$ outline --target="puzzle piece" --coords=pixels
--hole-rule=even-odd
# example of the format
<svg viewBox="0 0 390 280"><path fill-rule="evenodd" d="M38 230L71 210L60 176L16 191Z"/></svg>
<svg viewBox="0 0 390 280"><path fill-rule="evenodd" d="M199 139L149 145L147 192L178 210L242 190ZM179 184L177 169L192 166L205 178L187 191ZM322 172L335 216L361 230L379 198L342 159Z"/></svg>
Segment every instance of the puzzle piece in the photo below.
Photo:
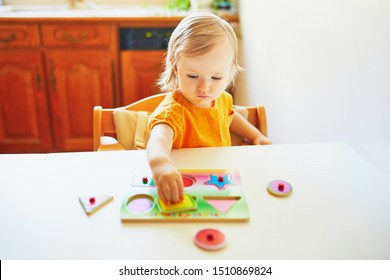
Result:
<svg viewBox="0 0 390 280"><path fill-rule="evenodd" d="M220 190L226 189L225 188L227 184L232 184L232 182L229 175L219 176L214 175L210 175L210 180L204 183L204 184L209 185L214 185Z"/></svg>
<svg viewBox="0 0 390 280"><path fill-rule="evenodd" d="M101 195L97 196L89 196L79 197L79 200L84 210L88 215L93 213L108 203L112 200L113 200L113 197L109 195Z"/></svg>
<svg viewBox="0 0 390 280"><path fill-rule="evenodd" d="M272 181L268 184L267 189L270 194L280 197L284 197L290 195L292 191L292 187L291 184L285 181L281 180L275 180L273 181Z"/></svg>
<svg viewBox="0 0 390 280"><path fill-rule="evenodd" d="M159 197L158 202L158 206L160 210L160 212L164 214L169 213L174 213L181 212L192 211L197 209L197 205L195 200L189 195L185 193L184 198L181 202L173 204L165 204Z"/></svg>
<svg viewBox="0 0 390 280"><path fill-rule="evenodd" d="M202 230L197 233L194 239L195 244L201 248L207 250L216 250L221 249L226 246L227 242L225 235L220 231L215 229L211 229L207 228Z"/></svg>

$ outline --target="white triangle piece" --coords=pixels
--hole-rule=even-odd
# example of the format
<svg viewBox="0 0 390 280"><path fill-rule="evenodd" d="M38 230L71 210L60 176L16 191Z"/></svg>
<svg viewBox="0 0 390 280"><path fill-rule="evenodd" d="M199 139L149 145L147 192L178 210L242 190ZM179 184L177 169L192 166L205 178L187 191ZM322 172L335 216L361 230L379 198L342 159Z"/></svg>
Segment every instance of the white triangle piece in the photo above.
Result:
<svg viewBox="0 0 390 280"><path fill-rule="evenodd" d="M113 199L113 197L109 195L99 195L95 196L87 196L79 197L79 200L86 214L91 214L93 213L100 208L105 205Z"/></svg>

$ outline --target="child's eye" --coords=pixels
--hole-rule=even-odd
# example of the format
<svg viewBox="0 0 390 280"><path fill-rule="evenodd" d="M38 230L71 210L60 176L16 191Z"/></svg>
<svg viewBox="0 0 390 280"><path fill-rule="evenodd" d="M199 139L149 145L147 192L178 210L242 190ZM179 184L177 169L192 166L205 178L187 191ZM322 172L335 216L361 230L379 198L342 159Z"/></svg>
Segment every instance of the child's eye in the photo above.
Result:
<svg viewBox="0 0 390 280"><path fill-rule="evenodd" d="M221 80L223 78L221 77L212 77L213 80Z"/></svg>
<svg viewBox="0 0 390 280"><path fill-rule="evenodd" d="M198 78L198 75L188 74L187 76L192 79Z"/></svg>

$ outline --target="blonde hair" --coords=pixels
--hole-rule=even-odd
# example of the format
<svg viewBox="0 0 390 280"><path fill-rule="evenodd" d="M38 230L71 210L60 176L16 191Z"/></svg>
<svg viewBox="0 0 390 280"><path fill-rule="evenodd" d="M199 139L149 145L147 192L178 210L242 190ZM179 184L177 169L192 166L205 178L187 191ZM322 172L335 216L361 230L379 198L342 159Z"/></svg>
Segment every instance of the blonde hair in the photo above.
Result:
<svg viewBox="0 0 390 280"><path fill-rule="evenodd" d="M199 13L185 17L174 30L169 40L167 52L165 59L164 71L161 75L159 81L156 83L165 91L174 91L178 89L177 79L175 71L176 64L181 56L196 56L205 54L213 49L217 45L223 42L227 39L233 51L233 56L232 67L229 82L230 85L234 85L234 81L238 73L242 69L238 64L238 55L237 38L235 32L228 22L217 16L209 13Z"/></svg>

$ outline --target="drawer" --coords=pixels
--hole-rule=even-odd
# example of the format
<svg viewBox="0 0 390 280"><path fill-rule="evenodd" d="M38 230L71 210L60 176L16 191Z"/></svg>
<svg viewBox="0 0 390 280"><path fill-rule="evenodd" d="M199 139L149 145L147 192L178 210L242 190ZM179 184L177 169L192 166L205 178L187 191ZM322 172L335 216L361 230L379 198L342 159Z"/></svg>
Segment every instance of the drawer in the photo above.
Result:
<svg viewBox="0 0 390 280"><path fill-rule="evenodd" d="M45 46L73 46L77 45L88 46L105 46L110 44L110 40L112 32L110 25L102 24L82 24L46 24L42 25L43 39Z"/></svg>
<svg viewBox="0 0 390 280"><path fill-rule="evenodd" d="M15 47L20 47L39 46L40 42L39 37L39 30L37 25L31 24L32 25L26 24L0 24L0 48Z"/></svg>

